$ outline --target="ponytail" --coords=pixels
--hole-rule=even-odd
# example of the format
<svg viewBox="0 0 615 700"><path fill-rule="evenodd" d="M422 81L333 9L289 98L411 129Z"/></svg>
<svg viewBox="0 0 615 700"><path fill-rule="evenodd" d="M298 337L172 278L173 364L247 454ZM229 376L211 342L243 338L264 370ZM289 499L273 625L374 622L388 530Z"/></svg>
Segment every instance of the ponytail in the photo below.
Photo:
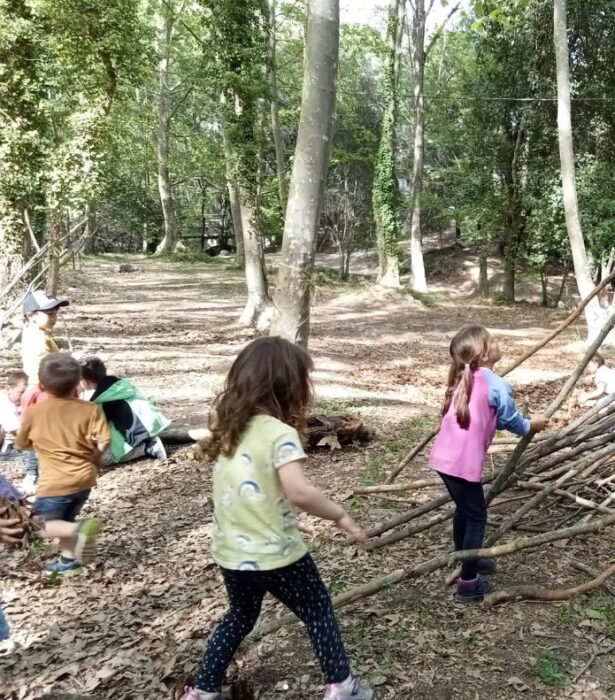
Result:
<svg viewBox="0 0 615 700"><path fill-rule="evenodd" d="M473 373L476 368L474 363L469 364L465 363L460 366L452 363L449 372L449 380L442 409L442 415L445 416L454 400L454 405L457 419L459 426L463 429L468 429L470 424L470 417L469 404L473 388Z"/></svg>
<svg viewBox="0 0 615 700"><path fill-rule="evenodd" d="M450 344L450 353L452 361L449 371L448 384L443 405L442 416L446 415L453 401L458 425L465 430L469 428L471 419L469 405L473 388L473 374L479 367L483 358L487 355L491 338L487 330L481 326L472 325L465 327L455 335Z"/></svg>
<svg viewBox="0 0 615 700"><path fill-rule="evenodd" d="M455 403L457 420L460 427L465 430L469 429L470 423L469 401L471 397L473 386L473 370L470 364L465 364L461 372L461 379L459 383L455 398Z"/></svg>

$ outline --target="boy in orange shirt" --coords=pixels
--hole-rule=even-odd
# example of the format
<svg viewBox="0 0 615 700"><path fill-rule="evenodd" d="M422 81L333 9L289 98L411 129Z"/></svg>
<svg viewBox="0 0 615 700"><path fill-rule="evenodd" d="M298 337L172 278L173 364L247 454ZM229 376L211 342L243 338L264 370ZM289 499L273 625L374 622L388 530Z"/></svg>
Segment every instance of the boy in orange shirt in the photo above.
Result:
<svg viewBox="0 0 615 700"><path fill-rule="evenodd" d="M40 537L60 539L61 549L60 557L46 568L48 572L68 575L80 572L82 564L91 554L89 547L100 530L100 522L91 519L76 525L75 520L86 502L97 477L103 452L107 449L111 438L109 428L101 411L96 405L76 398L81 375L79 362L66 353L52 353L41 360L38 376L41 388L49 395L45 401L30 406L23 418L21 428L15 439L16 447L23 450L34 448L38 456L40 473L34 505L34 513L43 517L47 523Z"/></svg>

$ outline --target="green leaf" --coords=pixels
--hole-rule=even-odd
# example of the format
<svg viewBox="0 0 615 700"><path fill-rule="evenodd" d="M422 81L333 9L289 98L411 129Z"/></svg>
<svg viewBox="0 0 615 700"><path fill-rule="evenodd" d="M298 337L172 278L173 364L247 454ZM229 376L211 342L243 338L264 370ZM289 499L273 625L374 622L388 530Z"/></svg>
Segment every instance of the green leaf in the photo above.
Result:
<svg viewBox="0 0 615 700"><path fill-rule="evenodd" d="M605 620L606 616L601 610L594 608L585 608L584 612L587 618L591 619L600 620Z"/></svg>

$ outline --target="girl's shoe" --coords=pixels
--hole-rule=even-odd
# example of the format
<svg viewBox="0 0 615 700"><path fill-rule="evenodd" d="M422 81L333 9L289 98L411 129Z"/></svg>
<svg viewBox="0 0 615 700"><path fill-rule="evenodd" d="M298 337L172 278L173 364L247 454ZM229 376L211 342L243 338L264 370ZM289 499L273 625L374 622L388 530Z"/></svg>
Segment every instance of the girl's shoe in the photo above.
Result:
<svg viewBox="0 0 615 700"><path fill-rule="evenodd" d="M487 558L483 559L478 559L478 571L480 575L490 575L495 573L497 568L495 559L490 559Z"/></svg>
<svg viewBox="0 0 615 700"><path fill-rule="evenodd" d="M83 570L81 563L76 560L66 560L60 557L49 564L46 568L46 574L49 576L56 574L63 576L72 576L81 574Z"/></svg>
<svg viewBox="0 0 615 700"><path fill-rule="evenodd" d="M96 552L96 539L102 530L103 526L102 521L95 519L89 519L81 522L77 530L75 550L76 559L83 564L87 564L93 560Z"/></svg>
<svg viewBox="0 0 615 700"><path fill-rule="evenodd" d="M457 583L457 591L454 597L457 602L466 603L479 602L483 600L484 596L491 591L492 585L490 581L477 575L477 578L469 581L459 579Z"/></svg>
<svg viewBox="0 0 615 700"><path fill-rule="evenodd" d="M221 693L212 693L193 688L187 686L184 689L184 693L179 700L223 700Z"/></svg>
<svg viewBox="0 0 615 700"><path fill-rule="evenodd" d="M324 700L375 700L375 692L370 688L362 684L358 676L352 676L348 680L341 683L331 684L327 685L325 691Z"/></svg>

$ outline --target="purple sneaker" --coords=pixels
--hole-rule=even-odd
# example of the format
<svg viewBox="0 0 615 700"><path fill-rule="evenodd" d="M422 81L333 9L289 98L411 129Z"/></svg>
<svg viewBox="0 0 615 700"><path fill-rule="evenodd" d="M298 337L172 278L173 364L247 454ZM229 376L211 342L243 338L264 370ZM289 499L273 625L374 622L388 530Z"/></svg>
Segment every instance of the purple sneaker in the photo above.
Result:
<svg viewBox="0 0 615 700"><path fill-rule="evenodd" d="M491 582L477 575L477 578L472 580L467 581L459 579L457 583L457 591L454 597L457 602L466 603L479 602L483 600L485 594L489 593L492 588Z"/></svg>

